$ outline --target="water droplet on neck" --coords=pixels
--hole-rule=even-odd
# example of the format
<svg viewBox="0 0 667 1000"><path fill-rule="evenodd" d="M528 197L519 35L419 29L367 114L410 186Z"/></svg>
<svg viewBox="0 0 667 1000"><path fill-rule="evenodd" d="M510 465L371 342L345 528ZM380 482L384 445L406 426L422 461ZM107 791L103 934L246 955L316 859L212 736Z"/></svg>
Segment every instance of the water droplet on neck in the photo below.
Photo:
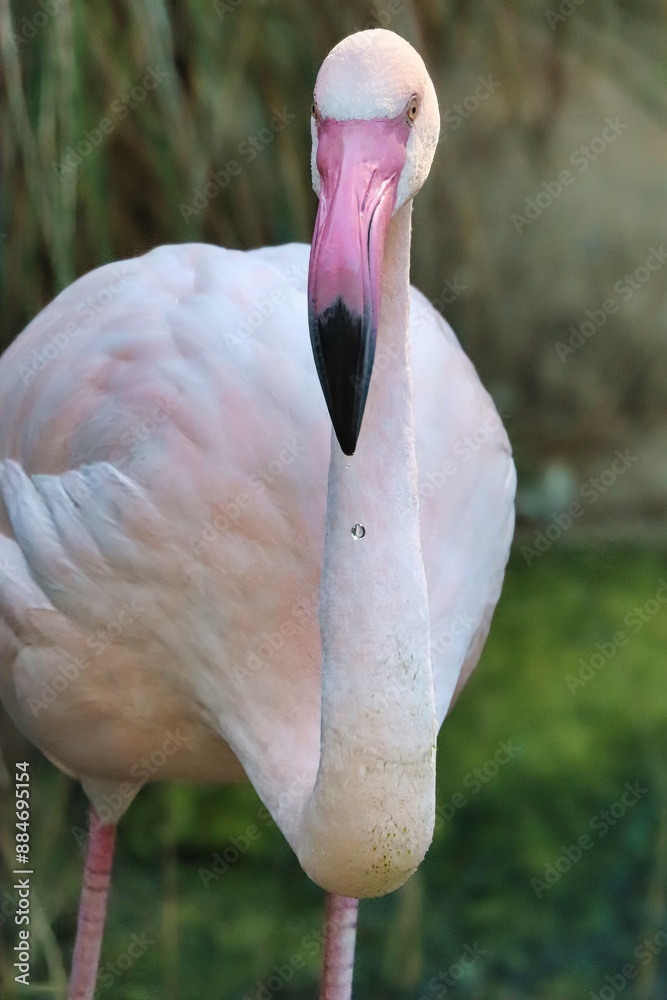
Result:
<svg viewBox="0 0 667 1000"><path fill-rule="evenodd" d="M365 536L366 530L362 524L358 523L351 528L352 537L356 540L363 538Z"/></svg>

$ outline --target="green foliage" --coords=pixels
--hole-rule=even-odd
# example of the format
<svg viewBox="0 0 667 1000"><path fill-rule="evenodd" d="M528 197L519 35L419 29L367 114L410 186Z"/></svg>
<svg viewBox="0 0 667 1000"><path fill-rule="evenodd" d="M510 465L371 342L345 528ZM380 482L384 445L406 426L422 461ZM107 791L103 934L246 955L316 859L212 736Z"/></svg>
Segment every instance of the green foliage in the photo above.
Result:
<svg viewBox="0 0 667 1000"><path fill-rule="evenodd" d="M441 731L438 755L438 822L433 846L415 879L395 895L361 904L356 994L366 1000L440 998L450 969L452 995L472 999L570 1000L602 989L629 962L639 970L624 995L641 1000L662 996L667 982L667 949L635 954L642 942L667 926L664 892L667 837L665 724L667 695L662 666L667 637L667 606L651 604L664 574L664 554L603 548L548 552L531 567L515 555L483 660ZM314 996L321 958L322 893L306 877L249 786L201 788L157 785L145 788L122 820L102 967L107 972L98 994L120 1000L262 997L261 985L291 976L275 994L296 999ZM33 980L52 983L42 995L62 1000L74 929L83 852L75 834L86 824L82 792L48 765L35 761L35 898L43 910ZM151 943L128 970L113 974L134 935L145 935ZM638 783L641 795L616 819L626 784ZM598 669L581 667L599 652L596 642L613 655ZM576 844L587 834L591 843L568 868L565 848L576 859ZM591 678L571 691L567 682L581 671ZM545 872L559 864L565 869L551 886ZM613 646L621 631L628 642ZM638 629L636 608L646 619ZM4 973L12 961L5 950Z"/></svg>

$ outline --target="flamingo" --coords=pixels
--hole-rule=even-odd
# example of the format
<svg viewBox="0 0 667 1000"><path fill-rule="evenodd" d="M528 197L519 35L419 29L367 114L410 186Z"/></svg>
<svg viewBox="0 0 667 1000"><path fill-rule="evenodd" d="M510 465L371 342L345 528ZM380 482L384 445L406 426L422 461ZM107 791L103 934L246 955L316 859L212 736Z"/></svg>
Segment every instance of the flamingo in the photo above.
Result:
<svg viewBox="0 0 667 1000"><path fill-rule="evenodd" d="M500 416L449 326L409 281L412 200L427 177L439 137L436 93L421 57L405 40L386 29L351 34L330 51L317 76L312 111L312 180L319 204L312 246L291 245L240 252L199 244L158 247L142 257L101 267L74 282L34 319L0 359L0 697L19 729L59 768L81 782L90 802L90 825L69 1000L90 1000L95 987L117 822L146 780L250 781L309 876L328 892L322 999L350 1000L358 898L381 896L401 886L419 866L432 840L435 812L435 752L438 727L480 656L500 590L513 529L514 464ZM160 759L149 775L141 761Z"/></svg>

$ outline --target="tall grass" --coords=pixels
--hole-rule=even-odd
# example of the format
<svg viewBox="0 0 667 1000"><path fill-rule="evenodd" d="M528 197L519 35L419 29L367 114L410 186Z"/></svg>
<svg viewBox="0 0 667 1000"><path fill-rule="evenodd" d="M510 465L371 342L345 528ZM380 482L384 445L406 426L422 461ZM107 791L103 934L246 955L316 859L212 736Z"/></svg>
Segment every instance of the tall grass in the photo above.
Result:
<svg viewBox="0 0 667 1000"><path fill-rule="evenodd" d="M443 115L443 138L432 176L416 204L413 278L453 322L509 420L522 468L541 476L550 460L566 458L575 474L633 433L656 428L667 405L667 363L661 344L666 332L667 267L570 362L561 364L553 347L609 296L616 279L640 265L652 240L659 240L666 200L660 165L666 156L666 0L589 0L569 7L558 0L503 0L468 5L448 0L380 0L307 3L302 0L191 0L186 5L164 0L119 0L109 5L74 0L0 0L0 130L0 249L1 343L7 344L40 307L77 275L108 260L136 255L161 242L203 240L240 248L310 237L315 205L309 178L309 109L313 83L322 57L346 32L381 25L402 33L423 52L436 85ZM561 170L580 141L596 137L606 115L629 122L629 131L537 220L518 234L510 218ZM213 172L224 171L230 159L238 161L241 171L194 213L183 212ZM112 129L73 169L57 170L69 148L76 148L109 117ZM460 119L454 108L474 94L480 75L499 84L474 112ZM265 135L274 113L284 109L290 120L252 155L246 141ZM160 83L131 108L127 96L150 69L159 71Z"/></svg>

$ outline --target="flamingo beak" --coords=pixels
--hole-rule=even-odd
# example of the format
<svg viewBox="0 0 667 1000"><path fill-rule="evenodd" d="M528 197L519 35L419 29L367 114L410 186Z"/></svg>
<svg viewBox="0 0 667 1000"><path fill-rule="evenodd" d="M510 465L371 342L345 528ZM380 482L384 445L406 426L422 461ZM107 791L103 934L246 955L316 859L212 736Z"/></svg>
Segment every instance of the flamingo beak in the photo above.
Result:
<svg viewBox="0 0 667 1000"><path fill-rule="evenodd" d="M344 454L353 455L360 431L373 366L380 313L382 267L386 232L396 201L398 183L406 158L410 127L402 115L395 119L337 121L332 119L320 120L318 130L317 165L321 181L320 199L310 257L308 288L309 326L316 368L337 439Z"/></svg>

